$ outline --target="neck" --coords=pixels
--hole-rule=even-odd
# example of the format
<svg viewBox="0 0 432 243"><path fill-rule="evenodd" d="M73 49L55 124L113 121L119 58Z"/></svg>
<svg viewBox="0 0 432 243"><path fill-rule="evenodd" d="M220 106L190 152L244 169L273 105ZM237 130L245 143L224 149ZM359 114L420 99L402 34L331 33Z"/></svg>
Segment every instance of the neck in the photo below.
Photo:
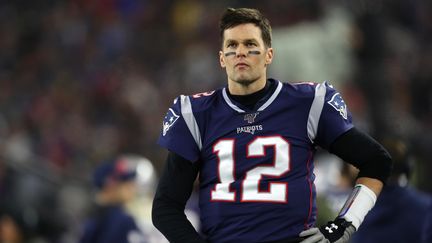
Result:
<svg viewBox="0 0 432 243"><path fill-rule="evenodd" d="M229 90L227 90L227 92L230 98L250 110L254 110L255 109L257 104L267 95L271 93L275 90L274 89L276 83L274 82L267 81L265 87L258 91L251 94L245 95L234 95L229 92Z"/></svg>
<svg viewBox="0 0 432 243"><path fill-rule="evenodd" d="M230 80L228 80L228 90L230 94L235 95L246 95L254 93L264 88L266 84L266 77L264 77L257 80L250 82L238 82Z"/></svg>

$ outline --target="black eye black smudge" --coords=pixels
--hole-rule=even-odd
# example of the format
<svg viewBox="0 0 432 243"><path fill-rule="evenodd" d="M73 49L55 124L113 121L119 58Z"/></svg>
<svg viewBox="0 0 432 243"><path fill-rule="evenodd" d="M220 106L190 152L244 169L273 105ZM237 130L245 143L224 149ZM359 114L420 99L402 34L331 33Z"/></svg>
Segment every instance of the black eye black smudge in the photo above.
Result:
<svg viewBox="0 0 432 243"><path fill-rule="evenodd" d="M259 55L262 53L259 51L248 51L248 54Z"/></svg>
<svg viewBox="0 0 432 243"><path fill-rule="evenodd" d="M227 56L236 55L236 52L227 52L224 54L227 58Z"/></svg>

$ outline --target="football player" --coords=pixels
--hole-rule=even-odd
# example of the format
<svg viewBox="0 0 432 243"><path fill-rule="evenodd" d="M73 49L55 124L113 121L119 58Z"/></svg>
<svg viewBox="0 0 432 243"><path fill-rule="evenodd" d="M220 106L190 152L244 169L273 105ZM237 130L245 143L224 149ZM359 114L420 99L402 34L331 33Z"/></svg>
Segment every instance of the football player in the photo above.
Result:
<svg viewBox="0 0 432 243"><path fill-rule="evenodd" d="M132 159L128 156L119 156L119 157L109 161L104 162L96 168L93 174L93 180L96 191L96 205L94 214L84 223L83 231L80 236L80 243L145 243L149 242L143 232L134 216L127 210L127 204L136 197L137 189L136 183L137 175L137 167L136 160Z"/></svg>
<svg viewBox="0 0 432 243"><path fill-rule="evenodd" d="M266 77L266 69L271 63L275 52L271 46L271 28L268 20L256 9L227 8L220 21L221 50L219 54L220 65L227 72L227 85L216 90L189 96L179 95L168 110L163 122L163 127L158 143L169 150L165 168L161 176L153 204L153 224L172 242L346 242L359 227L364 217L373 206L391 170L391 158L384 148L376 141L353 126L351 115L341 95L328 82L290 84ZM313 157L317 146L324 148L356 166L360 171L351 195L337 217L327 224L319 227L315 226L316 212ZM200 215L202 232L196 232L184 214L184 207L191 193L194 182L198 175Z"/></svg>

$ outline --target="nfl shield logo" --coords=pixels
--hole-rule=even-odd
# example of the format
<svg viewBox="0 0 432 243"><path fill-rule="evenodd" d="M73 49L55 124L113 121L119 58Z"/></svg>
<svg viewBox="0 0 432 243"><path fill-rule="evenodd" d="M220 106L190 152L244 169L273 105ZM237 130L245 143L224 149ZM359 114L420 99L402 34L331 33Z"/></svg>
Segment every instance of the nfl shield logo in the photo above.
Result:
<svg viewBox="0 0 432 243"><path fill-rule="evenodd" d="M253 113L247 114L244 116L244 120L248 122L249 124L253 123L256 117L259 113L260 112L255 112L257 113Z"/></svg>
<svg viewBox="0 0 432 243"><path fill-rule="evenodd" d="M164 119L163 124L163 136L165 136L168 131L174 124L178 119L179 117L170 107Z"/></svg>

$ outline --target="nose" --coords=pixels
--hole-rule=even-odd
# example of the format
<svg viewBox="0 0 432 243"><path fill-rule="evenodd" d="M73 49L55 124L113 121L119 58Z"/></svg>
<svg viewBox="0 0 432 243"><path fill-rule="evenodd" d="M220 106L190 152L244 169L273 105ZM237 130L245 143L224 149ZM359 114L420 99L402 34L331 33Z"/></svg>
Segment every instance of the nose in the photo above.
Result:
<svg viewBox="0 0 432 243"><path fill-rule="evenodd" d="M236 57L245 57L247 54L247 50L248 52L247 48L242 45L239 45L236 51Z"/></svg>

